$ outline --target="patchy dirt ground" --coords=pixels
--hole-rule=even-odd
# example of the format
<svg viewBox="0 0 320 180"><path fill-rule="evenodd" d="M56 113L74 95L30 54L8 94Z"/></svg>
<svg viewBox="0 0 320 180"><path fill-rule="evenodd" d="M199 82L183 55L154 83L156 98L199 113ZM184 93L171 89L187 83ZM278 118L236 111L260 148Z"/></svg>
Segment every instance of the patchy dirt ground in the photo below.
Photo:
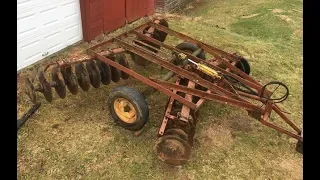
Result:
<svg viewBox="0 0 320 180"><path fill-rule="evenodd" d="M153 146L157 138L156 135L163 116L168 97L160 93L156 93L148 99L150 110L150 119L146 128L140 136L135 136L133 132L122 129L114 123L107 110L107 101L108 95L113 88L122 85L133 87L139 90L144 90L145 85L131 78L96 89L92 88L87 92L80 91L76 96L68 92L66 99L59 99L55 91L53 103L48 103L39 92L37 96L42 105L39 109L18 132L18 159L17 163L18 179L298 179L302 179L302 155L294 150L296 141L286 136L264 126L248 116L243 110L214 102L206 102L200 110L200 115L190 162L181 168L172 167L158 160L153 151ZM298 0L250 0L246 1L236 0L225 1L223 0L209 1L202 0L200 4L192 4L181 14L166 14L170 28L201 40L230 52L237 52L249 60L252 70L252 75L264 83L274 80L282 81L289 86L290 96L283 106L291 112L290 116L297 125L302 127L302 1ZM87 48L123 32L127 29L123 28L104 36L100 36L90 43L82 42L23 70L21 76L28 75L37 83L37 72L39 67L60 59L74 59L83 58ZM31 105L30 100L19 88L17 102L19 118ZM157 66L140 67L130 62L131 67L146 76L153 76L155 72L166 73ZM169 36L165 43L176 45L180 42ZM149 18L145 18L128 25L128 29L144 22ZM276 117L272 117L273 121L281 124L280 120Z"/></svg>

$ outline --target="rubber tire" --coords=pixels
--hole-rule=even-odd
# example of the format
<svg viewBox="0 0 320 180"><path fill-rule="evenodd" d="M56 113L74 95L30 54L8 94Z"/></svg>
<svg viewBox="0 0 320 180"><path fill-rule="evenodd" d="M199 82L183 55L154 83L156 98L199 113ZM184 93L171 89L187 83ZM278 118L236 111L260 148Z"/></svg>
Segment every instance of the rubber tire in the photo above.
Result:
<svg viewBox="0 0 320 180"><path fill-rule="evenodd" d="M166 40L167 33L159 30L157 29L154 30L153 38L158 40L159 41L164 42L165 38ZM160 19L160 23L159 24L166 27L169 27L169 25L167 21L163 19ZM150 26L146 27L143 31L143 35L144 34L148 31L148 29L151 27Z"/></svg>
<svg viewBox="0 0 320 180"><path fill-rule="evenodd" d="M251 69L250 70L250 65L246 59L245 58L241 58L239 64L238 62L235 66L239 69L244 72L248 75L250 75Z"/></svg>
<svg viewBox="0 0 320 180"><path fill-rule="evenodd" d="M149 109L148 104L146 100L142 95L141 93L134 89L129 87L124 86L120 86L113 89L108 98L108 103L109 111L115 123L124 128L131 131L137 131L141 129L147 122L149 118ZM116 114L113 106L114 102L114 101L119 98L124 98L128 100L134 107L137 113L137 118L136 122L132 123L127 123L121 120Z"/></svg>
<svg viewBox="0 0 320 180"><path fill-rule="evenodd" d="M185 51L191 51L193 52L197 50L199 48L193 44L192 44L188 42L184 42L179 44L175 47L178 49ZM201 52L197 57L204 60L206 59L205 54L204 52Z"/></svg>

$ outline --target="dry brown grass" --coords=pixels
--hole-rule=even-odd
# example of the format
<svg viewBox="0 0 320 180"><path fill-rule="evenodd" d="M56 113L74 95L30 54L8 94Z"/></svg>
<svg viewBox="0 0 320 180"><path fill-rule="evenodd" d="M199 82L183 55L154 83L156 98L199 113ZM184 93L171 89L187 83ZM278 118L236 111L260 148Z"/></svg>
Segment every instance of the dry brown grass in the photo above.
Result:
<svg viewBox="0 0 320 180"><path fill-rule="evenodd" d="M148 99L150 110L150 119L144 132L139 137L115 125L108 113L106 101L111 90L117 86L124 85L143 90L146 86L134 79L130 78L98 89L91 88L87 93L80 91L76 96L68 93L66 99L59 99L55 93L53 103L47 103L42 95L38 94L39 100L43 103L40 108L18 132L18 179L262 179L302 179L302 155L294 151L295 140L266 127L249 117L244 110L213 102L206 102L200 110L200 116L190 162L184 166L179 168L169 166L158 160L153 151L153 146L168 97L160 93L156 93ZM301 127L302 121L302 1L252 0L247 1L235 0L226 1L218 0L216 1L206 1L200 6L196 6L182 15L169 17L169 26L173 29L231 52L236 51L248 58L252 69L252 75L264 83L273 80L281 80L290 87L290 96L283 106L292 112L290 117ZM83 42L31 67L24 70L21 74L25 75L32 74L39 66L61 58L79 58L85 54L85 49L103 40L125 31L125 29L120 29L89 44ZM30 102L24 94L20 93L18 97L19 116L30 107ZM152 76L161 69L155 65L144 69L131 63L131 67L147 76ZM284 15L294 20L289 22L282 21L277 15ZM167 44L175 44L180 43L175 39L168 36ZM129 26L134 26L145 21L146 19L137 22ZM275 123L280 120L274 117Z"/></svg>

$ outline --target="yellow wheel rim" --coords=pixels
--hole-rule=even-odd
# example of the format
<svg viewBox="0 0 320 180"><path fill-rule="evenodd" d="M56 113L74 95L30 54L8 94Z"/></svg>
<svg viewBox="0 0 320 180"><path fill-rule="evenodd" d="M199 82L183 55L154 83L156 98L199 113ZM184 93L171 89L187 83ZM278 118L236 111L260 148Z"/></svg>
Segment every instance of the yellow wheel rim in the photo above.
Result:
<svg viewBox="0 0 320 180"><path fill-rule="evenodd" d="M127 100L123 98L117 98L114 102L114 110L118 117L123 121L127 123L134 123L136 120L137 119L136 110L132 104Z"/></svg>

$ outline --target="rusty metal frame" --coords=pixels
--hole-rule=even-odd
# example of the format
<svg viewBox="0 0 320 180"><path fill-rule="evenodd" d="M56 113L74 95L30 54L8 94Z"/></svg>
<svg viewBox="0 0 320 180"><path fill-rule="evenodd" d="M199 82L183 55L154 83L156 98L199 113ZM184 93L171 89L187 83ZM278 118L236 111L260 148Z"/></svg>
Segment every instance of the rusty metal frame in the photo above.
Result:
<svg viewBox="0 0 320 180"><path fill-rule="evenodd" d="M198 110L205 100L211 100L232 105L246 109L251 116L257 119L263 124L278 131L288 135L302 142L301 130L285 115L275 103L263 97L272 93L266 90L262 96L261 93L262 85L252 77L248 75L236 67L235 63L239 61L241 57L222 50L158 24L159 20L157 19L153 22L149 22L101 43L92 47L87 50L88 55L93 59L97 59L128 74L132 77L137 79L149 86L169 96L169 102L159 131L159 135L163 135L168 119L176 118L170 115L173 101L176 100L182 103L184 108L184 114L188 114L191 109ZM250 94L239 91L230 91L225 88L225 82L221 81L216 81L212 82L201 77L197 73L188 71L182 66L172 64L169 60L140 46L133 44L138 38L157 45L174 53L185 53L188 58L198 63L202 63L222 73L232 77L256 91L260 96ZM125 67L108 58L109 57L121 53L129 53L138 55L145 59L166 69L174 72L176 77L181 78L186 78L190 80L189 87L179 85L179 83L173 83L145 77L135 71ZM205 61L189 53L184 52L170 45L152 38L152 34L155 29L166 33L179 39L190 42L196 45L204 51L215 58L210 61ZM268 121L270 114L274 111L297 133L293 133ZM204 91L192 88L197 84L208 89ZM115 44L119 47L114 49L103 48L109 44ZM261 107L252 103L251 100L265 104L265 107ZM192 102L192 95L201 98L197 103ZM67 63L59 61L57 65L66 66L76 62ZM182 92L188 95L185 97L179 96L176 92ZM146 34L142 34L142 30L149 27ZM219 66L222 64L227 68L225 69ZM76 61L78 62L87 61L88 59Z"/></svg>

